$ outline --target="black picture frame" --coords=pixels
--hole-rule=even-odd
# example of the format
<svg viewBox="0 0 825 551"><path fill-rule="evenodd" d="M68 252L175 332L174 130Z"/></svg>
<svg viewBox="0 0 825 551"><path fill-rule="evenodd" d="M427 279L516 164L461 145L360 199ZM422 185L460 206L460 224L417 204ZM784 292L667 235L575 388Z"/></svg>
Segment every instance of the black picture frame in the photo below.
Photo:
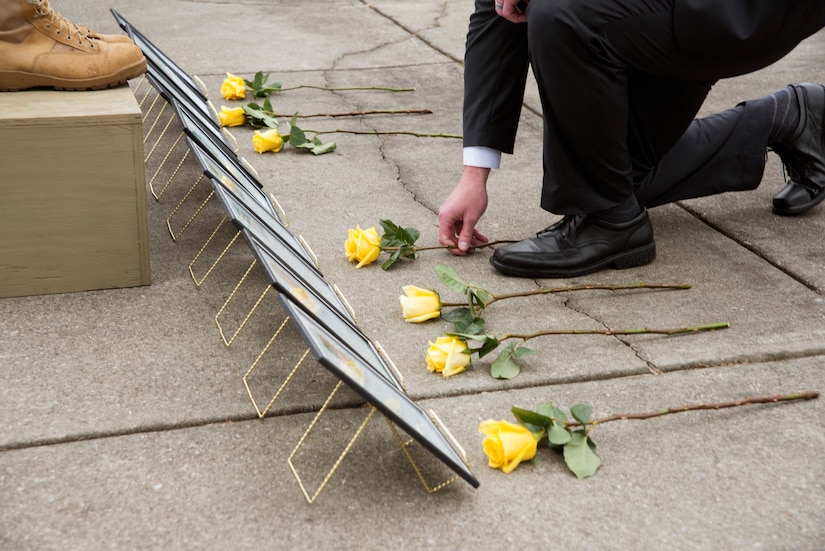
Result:
<svg viewBox="0 0 825 551"><path fill-rule="evenodd" d="M220 134L220 125L214 113L208 104L190 96L189 94L182 92L178 85L173 83L164 75L155 71L151 70L151 63L148 63L145 75L146 78L165 100L176 108L183 107L202 124L206 126L209 130L217 135L221 141L225 141Z"/></svg>
<svg viewBox="0 0 825 551"><path fill-rule="evenodd" d="M293 269L295 265L289 265L281 260L276 254L249 232L245 230L245 235L253 252L273 285L280 294L288 297L322 325L342 338L353 352L358 355L374 370L403 392L403 386L381 356L372 342L358 327L329 283L322 279L310 277L308 281L300 276L309 274Z"/></svg>
<svg viewBox="0 0 825 551"><path fill-rule="evenodd" d="M240 196L240 188L234 185L233 180L210 177L210 183L224 211L236 227L241 230L245 229L262 241L269 244L270 249L275 248L292 263L300 263L303 269L313 270L319 277L323 277L313 258L303 246L297 236L274 219L255 207L257 203L245 202Z"/></svg>
<svg viewBox="0 0 825 551"><path fill-rule="evenodd" d="M283 226L283 222L269 199L259 186L259 182L248 179L246 173L236 169L232 163L222 163L214 158L214 153L209 154L200 141L195 140L188 134L185 138L196 161L207 177L217 180L229 186L237 198L260 217L267 220L274 219L279 226Z"/></svg>
<svg viewBox="0 0 825 551"><path fill-rule="evenodd" d="M246 167L220 134L220 130L208 127L194 114L184 106L173 101L172 104L183 129L186 134L198 143L201 147L206 152L228 172L243 182L251 184L259 190L263 190L263 185L247 166Z"/></svg>
<svg viewBox="0 0 825 551"><path fill-rule="evenodd" d="M353 353L338 336L324 327L287 297L281 295L279 299L318 362L409 435L462 478L475 488L480 486L464 460L426 412L405 394L378 375L359 357Z"/></svg>

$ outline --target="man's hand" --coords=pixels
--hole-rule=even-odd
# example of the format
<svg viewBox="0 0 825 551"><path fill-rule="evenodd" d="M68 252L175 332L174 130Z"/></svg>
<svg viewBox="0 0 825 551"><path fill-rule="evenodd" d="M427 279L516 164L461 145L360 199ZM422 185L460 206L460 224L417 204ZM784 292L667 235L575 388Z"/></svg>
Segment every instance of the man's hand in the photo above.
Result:
<svg viewBox="0 0 825 551"><path fill-rule="evenodd" d="M523 23L527 22L527 16L520 8L529 3L529 0L494 0L496 12L502 17L513 23Z"/></svg>
<svg viewBox="0 0 825 551"><path fill-rule="evenodd" d="M439 209L439 243L444 246L449 247L450 252L456 255L466 255L473 247L489 242L488 237L474 228L476 224L487 208L488 198L486 188L486 182L491 169L466 166L458 184Z"/></svg>

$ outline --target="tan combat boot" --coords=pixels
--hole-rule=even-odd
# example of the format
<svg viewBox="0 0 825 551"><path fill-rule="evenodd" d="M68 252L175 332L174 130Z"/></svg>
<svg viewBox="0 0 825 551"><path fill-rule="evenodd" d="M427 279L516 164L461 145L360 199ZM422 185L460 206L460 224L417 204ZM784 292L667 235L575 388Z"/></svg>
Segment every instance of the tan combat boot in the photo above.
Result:
<svg viewBox="0 0 825 551"><path fill-rule="evenodd" d="M75 24L52 10L47 0L0 0L0 91L14 91L39 87L48 87L60 90L96 90L119 85L145 72L146 62L140 49L128 38L117 35L101 35L87 27Z"/></svg>

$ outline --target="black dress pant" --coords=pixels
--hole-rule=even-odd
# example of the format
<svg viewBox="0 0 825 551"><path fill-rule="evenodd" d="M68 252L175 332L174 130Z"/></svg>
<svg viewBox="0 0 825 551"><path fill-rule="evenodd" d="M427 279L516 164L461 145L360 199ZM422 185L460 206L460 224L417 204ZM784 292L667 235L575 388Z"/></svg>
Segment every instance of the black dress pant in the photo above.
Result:
<svg viewBox="0 0 825 551"><path fill-rule="evenodd" d="M512 153L528 63L532 65L539 87L544 117L544 179L540 206L556 214L585 214L609 209L635 198L645 208L677 200L757 187L761 179L770 129L769 116L747 103L703 120L693 120L716 80L757 70L781 58L806 36L819 28L825 4L811 8L821 15L806 29L777 33L781 38L756 50L711 56L691 53L673 37L673 0L532 0L527 9L528 24L514 25L495 15L492 0L477 0L467 39L464 120L465 145L481 145ZM789 18L785 24L799 26L799 19Z"/></svg>

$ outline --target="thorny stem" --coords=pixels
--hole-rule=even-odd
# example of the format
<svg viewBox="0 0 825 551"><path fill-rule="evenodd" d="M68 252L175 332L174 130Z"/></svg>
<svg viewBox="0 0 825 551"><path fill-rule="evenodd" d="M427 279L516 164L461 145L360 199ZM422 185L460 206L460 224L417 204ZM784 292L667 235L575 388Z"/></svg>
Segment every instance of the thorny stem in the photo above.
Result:
<svg viewBox="0 0 825 551"><path fill-rule="evenodd" d="M444 138L461 139L464 137L460 134L438 133L424 133L409 131L383 131L373 130L363 131L339 129L323 131L304 129L304 132L310 132L316 135L339 133L346 133L360 135L408 135L418 137Z"/></svg>
<svg viewBox="0 0 825 551"><path fill-rule="evenodd" d="M375 86L347 87L329 87L310 85L299 85L290 87L280 88L276 91L287 91L306 88L329 91L346 91L369 90L375 90L395 92L406 92L415 91L415 88L399 88Z"/></svg>
<svg viewBox="0 0 825 551"><path fill-rule="evenodd" d="M537 295L552 294L563 292L585 290L615 290L638 289L690 289L691 285L687 283L677 284L636 282L638 283L620 284L584 284L544 289L536 289L525 291L496 295L490 293L491 299L484 304L484 308L497 301L512 298ZM457 306L464 306L464 303L442 303L442 306L452 307Z"/></svg>
<svg viewBox="0 0 825 551"><path fill-rule="evenodd" d="M285 118L295 116L298 118L308 118L329 117L333 118L346 117L351 117L380 114L432 114L432 110L425 108L420 109L382 109L355 111L351 112L331 113L317 113L304 115L298 114L293 115L279 114L272 112L264 112L268 115L277 118Z"/></svg>
<svg viewBox="0 0 825 551"><path fill-rule="evenodd" d="M545 330L530 334L508 334L498 339L501 341L512 338L516 338L525 341L542 336L567 335L582 335L593 334L613 336L623 335L646 334L660 334L669 335L702 332L728 328L729 324L725 322L669 329L644 328L624 329L615 330L607 329L580 329L558 330Z"/></svg>
<svg viewBox="0 0 825 551"><path fill-rule="evenodd" d="M816 399L820 396L820 391L807 391L793 394L756 397L749 397L742 399L724 402L696 404L689 404L679 407L666 409L654 412L633 414L615 414L585 423L589 428L596 425L619 420L643 420L675 413L700 410L715 410L749 405L774 403L798 400L805 400ZM579 421L571 421L566 423L566 428L583 426Z"/></svg>
<svg viewBox="0 0 825 551"><path fill-rule="evenodd" d="M478 249L503 244L513 243L517 241L513 240L500 240L498 241L493 241L470 247L472 249ZM413 247L414 252L429 250L453 249L457 247L453 246L437 245L433 246ZM392 251L399 250L401 247L383 247L381 251Z"/></svg>

